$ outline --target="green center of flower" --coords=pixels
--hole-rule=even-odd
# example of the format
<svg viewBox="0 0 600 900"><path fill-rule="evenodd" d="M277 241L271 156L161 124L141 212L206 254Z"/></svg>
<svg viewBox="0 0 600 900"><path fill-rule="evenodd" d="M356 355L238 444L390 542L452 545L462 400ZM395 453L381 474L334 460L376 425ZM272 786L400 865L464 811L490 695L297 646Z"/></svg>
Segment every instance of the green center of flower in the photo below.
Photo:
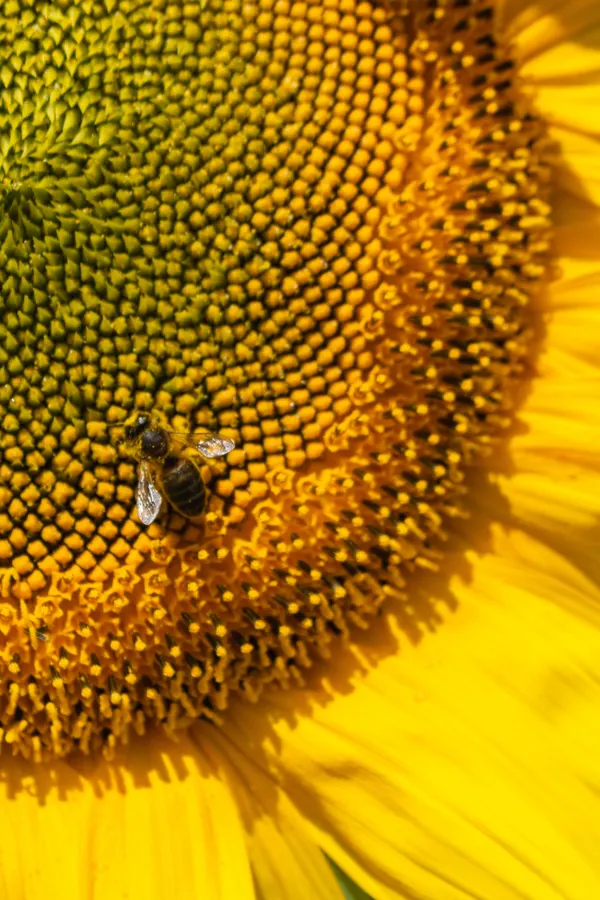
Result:
<svg viewBox="0 0 600 900"><path fill-rule="evenodd" d="M111 747L153 721L171 730L199 716L218 717L232 691L256 699L263 684L298 682L315 654L328 656L337 637L367 621L389 597L410 605L410 572L438 566L446 522L464 512L464 471L508 422L511 388L529 351L526 309L549 247L544 133L513 86L513 65L494 38L490 7L481 2L409 3L384 8L355 0L176 3L144 2L43 4L39 11L11 0L0 17L0 285L0 552L1 574L0 735L16 751L33 758ZM119 445L119 429L139 410L158 416L172 432L216 431L236 441L233 453L200 466L209 502L204 517L190 520L167 504L162 518L146 529L136 515L137 460Z"/></svg>

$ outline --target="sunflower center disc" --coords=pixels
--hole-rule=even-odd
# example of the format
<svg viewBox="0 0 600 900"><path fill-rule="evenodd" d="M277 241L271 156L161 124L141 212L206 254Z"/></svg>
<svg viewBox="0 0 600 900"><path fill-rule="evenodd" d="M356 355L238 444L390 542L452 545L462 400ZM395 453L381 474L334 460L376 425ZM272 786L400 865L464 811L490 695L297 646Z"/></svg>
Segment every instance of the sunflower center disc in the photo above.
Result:
<svg viewBox="0 0 600 900"><path fill-rule="evenodd" d="M111 747L155 721L171 729L200 716L218 717L233 691L255 699L263 684L297 682L315 654L328 655L337 636L365 623L387 598L397 598L411 614L405 583L412 570L435 567L445 522L460 513L465 469L508 421L511 388L529 350L525 308L549 247L544 133L513 86L513 64L494 38L490 5L473 0L379 3L214 0L198 3L135 0L34 3L9 0L0 19L0 305L0 576L0 724L2 740L31 759ZM174 432L217 431L236 440L236 450L202 469L209 499L205 519L191 522L170 509L158 523L142 528L135 511L137 464L118 444L118 426L139 410L160 414Z"/></svg>

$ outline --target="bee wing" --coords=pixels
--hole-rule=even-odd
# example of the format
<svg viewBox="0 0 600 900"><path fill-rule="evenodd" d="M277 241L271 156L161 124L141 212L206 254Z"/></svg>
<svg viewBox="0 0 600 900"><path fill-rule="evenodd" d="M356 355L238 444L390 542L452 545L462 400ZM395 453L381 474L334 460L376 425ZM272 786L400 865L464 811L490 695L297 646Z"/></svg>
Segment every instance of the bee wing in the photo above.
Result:
<svg viewBox="0 0 600 900"><path fill-rule="evenodd" d="M228 455L235 447L235 441L217 434L209 434L202 436L198 441L198 435L191 435L194 447L206 458L211 458Z"/></svg>
<svg viewBox="0 0 600 900"><path fill-rule="evenodd" d="M136 493L136 498L137 510L140 521L147 526L151 524L158 517L162 504L162 497L154 482L151 469L147 461L141 461L139 469L139 478Z"/></svg>
<svg viewBox="0 0 600 900"><path fill-rule="evenodd" d="M197 450L206 458L211 458L228 455L235 447L235 441L218 434L209 432L201 433L198 432L189 434L173 433L171 434L189 446Z"/></svg>

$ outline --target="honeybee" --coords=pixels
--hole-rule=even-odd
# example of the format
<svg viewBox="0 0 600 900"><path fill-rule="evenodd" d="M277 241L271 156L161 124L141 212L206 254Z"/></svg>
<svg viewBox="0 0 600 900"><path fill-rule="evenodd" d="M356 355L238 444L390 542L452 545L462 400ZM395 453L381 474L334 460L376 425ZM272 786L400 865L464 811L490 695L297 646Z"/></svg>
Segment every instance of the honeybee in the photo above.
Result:
<svg viewBox="0 0 600 900"><path fill-rule="evenodd" d="M204 512L206 504L206 488L198 465L190 459L177 455L175 444L180 444L194 449L207 459L224 456L234 449L235 443L231 439L209 432L182 434L171 432L155 423L148 414L139 414L134 422L124 428L122 442L134 452L139 461L138 483L136 493L136 506L140 521L147 526L156 520L162 507L164 497L178 513L187 518L197 518Z"/></svg>

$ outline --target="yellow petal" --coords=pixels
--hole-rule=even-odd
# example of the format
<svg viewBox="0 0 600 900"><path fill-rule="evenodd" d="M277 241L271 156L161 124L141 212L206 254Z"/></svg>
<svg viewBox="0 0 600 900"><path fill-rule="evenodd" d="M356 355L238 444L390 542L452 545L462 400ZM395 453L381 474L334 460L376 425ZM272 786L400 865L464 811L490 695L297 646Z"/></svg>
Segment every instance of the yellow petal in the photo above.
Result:
<svg viewBox="0 0 600 900"><path fill-rule="evenodd" d="M566 355L558 359L559 351L552 351L545 360L545 364L563 372L555 377L538 378L533 383L526 407L519 413L519 422L527 429L511 438L511 456L518 460L523 452L535 452L551 467L559 454L562 460L580 461L591 467L600 468L600 447L597 442L600 434L600 383L596 372L579 375L578 368L582 370L586 366L572 357L572 370L567 370L568 359Z"/></svg>
<svg viewBox="0 0 600 900"><path fill-rule="evenodd" d="M539 66L539 70L547 69L556 75L596 71L599 63L596 49L599 45L600 14L596 0L572 0L567 4L562 0L502 0L498 5L499 25L514 45L519 58L524 61L528 60Z"/></svg>
<svg viewBox="0 0 600 900"><path fill-rule="evenodd" d="M543 37L540 31L538 37L547 48L543 53L538 51L536 55L524 63L520 69L521 74L531 83L540 85L555 82L560 79L572 80L583 77L597 77L600 73L600 27L597 3L594 8L595 20L592 27L585 31L580 30L575 38L569 39L561 31L561 24L559 19L552 34L548 29Z"/></svg>
<svg viewBox="0 0 600 900"><path fill-rule="evenodd" d="M579 466L562 462L551 472L540 472L539 460L535 457L525 457L520 459L519 471L509 477L501 475L494 481L499 486L503 496L508 499L512 513L523 522L554 534L561 539L564 551L573 554L584 549L593 557L597 557L598 541L597 525L600 514L600 476L597 472L586 470ZM546 535L547 540L554 539Z"/></svg>
<svg viewBox="0 0 600 900"><path fill-rule="evenodd" d="M47 900L54 897L64 900L76 900L89 895L93 873L89 858L89 830L90 810L94 800L90 784L65 763L59 762L46 766L32 766L18 757L8 758L5 749L2 759L2 777L0 781L0 896L12 900Z"/></svg>
<svg viewBox="0 0 600 900"><path fill-rule="evenodd" d="M222 779L226 780L235 798L243 820L248 850L259 897L269 900L343 900L343 894L323 853L307 833L307 826L285 793L246 755L228 740L222 732L202 723L193 727L193 737L203 752L210 756Z"/></svg>
<svg viewBox="0 0 600 900"><path fill-rule="evenodd" d="M538 111L547 123L593 136L600 136L600 118L598 114L600 101L600 83L595 83L546 85L539 87L535 92L535 104Z"/></svg>
<svg viewBox="0 0 600 900"><path fill-rule="evenodd" d="M464 577L455 576L447 594L442 583L424 583L411 599L430 619L419 640L410 644L398 624L391 619L392 637L382 629L365 638L362 674L348 663L345 672L338 670L334 687L270 695L270 732L258 740L252 717L243 707L236 711L236 740L252 742L256 758L262 760L315 828L315 833L328 853L376 898L398 895L428 900L458 900L473 896L498 900L587 900L600 895L597 849L600 844L598 793L600 789L600 728L597 712L600 696L597 662L600 651L600 592L560 557L517 532L507 536L495 532L495 550L481 556L471 553ZM522 539L526 543L525 561L518 549ZM573 611L586 609L586 619Z"/></svg>
<svg viewBox="0 0 600 900"><path fill-rule="evenodd" d="M594 315L600 306L600 264L596 261L592 262L564 257L558 262L564 276L552 284L544 300L544 306L549 314L547 330L549 334L546 343L560 339L560 332L564 315L570 315L574 312ZM571 354L577 354L585 335L579 334L566 344Z"/></svg>
<svg viewBox="0 0 600 900"><path fill-rule="evenodd" d="M561 193L558 198L560 218L556 246L564 254L557 264L563 276L552 283L538 303L545 320L544 348L535 365L540 377L534 381L518 414L518 434L509 442L505 456L495 454L496 472L490 477L501 493L475 491L472 498L486 507L488 515L497 518L505 515L506 501L514 519L534 530L588 573L600 581L598 517L600 513L600 356L597 351L600 331L600 267L597 259L600 233L598 213Z"/></svg>
<svg viewBox="0 0 600 900"><path fill-rule="evenodd" d="M599 346L600 324L600 305L586 308L579 308L574 305L569 309L562 312L560 316L560 327L555 329L552 339L552 353L547 353L543 364L547 366L560 364L551 358L559 352L569 354L593 369L600 377L600 357ZM572 351L577 344L577 350Z"/></svg>
<svg viewBox="0 0 600 900"><path fill-rule="evenodd" d="M102 762L95 770L78 772L65 763L34 767L17 759L3 759L3 777L0 782L2 835L0 842L0 896L16 900L81 900L84 896L99 900L163 900L168 897L189 900L206 897L216 900L253 900L254 892L240 818L230 791L213 766L186 737L176 744L156 735L151 735L130 747L112 763Z"/></svg>
<svg viewBox="0 0 600 900"><path fill-rule="evenodd" d="M561 278L553 282L550 294L550 305L554 304L552 297L561 295L563 301L565 292L562 287L566 280L582 280L575 287L592 287L599 270L598 249L600 245L600 211L598 207L589 202L560 189L554 209L554 217L556 224L554 239L554 249ZM588 299L598 302L598 295L590 295Z"/></svg>
<svg viewBox="0 0 600 900"><path fill-rule="evenodd" d="M544 333L541 353L535 363L537 374L517 415L518 428L507 449L510 460L510 473L518 475L533 473L564 482L566 490L565 507L568 507L568 489L578 466L584 477L586 486L590 488L592 473L600 473L600 376L598 348L598 335L600 331L600 268L596 259L590 260L586 237L595 231L595 215L585 219L578 206L563 216L564 223L557 243L562 250L576 255L561 256L558 263L563 276L551 284L541 299L539 307L544 317Z"/></svg>
<svg viewBox="0 0 600 900"><path fill-rule="evenodd" d="M598 202L600 198L599 170L600 146L597 139L600 134L598 111L600 107L600 5L592 0L574 0L567 4L554 0L524 3L513 0L505 0L499 6L499 30L512 43L519 66L519 82L531 95L538 111L550 126L549 133L560 149L563 171L557 173L559 184Z"/></svg>
<svg viewBox="0 0 600 900"><path fill-rule="evenodd" d="M149 734L112 763L102 763L92 775L96 796L87 828L95 900L164 900L172 897L178 900L196 900L203 897L219 900L253 900L254 893L241 820L231 792L210 761L189 738L183 736L175 743L158 734Z"/></svg>
<svg viewBox="0 0 600 900"><path fill-rule="evenodd" d="M268 838L279 832L275 845L281 851L282 821L291 821L295 830L294 842L301 846L304 859L311 845L316 849L320 848L339 864L341 868L376 900L398 900L396 887L385 884L383 874L373 865L374 872L339 842L330 823L320 812L321 800L314 797L315 784L307 791L301 784L297 789L286 779L282 779L278 761L283 762L291 748L282 748L278 731L271 732L263 745L264 711L270 719L280 719L289 713L294 720L297 710L291 711L295 699L310 719L310 713L306 708L306 698L299 692L286 693L286 697L277 697L274 703L270 704L268 698L264 707L262 697L260 716L245 704L233 709L234 714L224 725L224 736L239 753L251 753L254 764L261 769L268 786L262 788L261 806L268 802L268 815L275 824ZM274 859L266 859L263 849L255 859L256 843L253 848L253 861L261 895L267 900L280 896L287 898L288 894L278 892L293 890L293 879L277 880L277 870L273 871ZM347 805L356 794L359 782L354 782L354 767L349 757L347 774L341 781L334 769L329 772L330 780L323 771L323 777L334 793L341 789L346 792L346 801L341 803L339 811L343 815ZM368 848L371 841L380 846L379 835L367 836L363 825L353 818L347 823L351 831L356 826L355 839ZM326 736L325 741L314 748L314 763L318 768L320 759L326 764ZM301 900L314 894L299 892L296 896ZM266 836L267 819L258 840ZM348 747L349 754L358 753L356 746ZM239 797L238 801L244 810L248 804ZM310 880L318 884L317 878L311 873ZM277 797L275 802L264 801L269 797ZM286 824L285 833L289 842L289 828ZM302 876L301 884L306 889L306 879ZM278 708L277 701L283 702L285 708ZM281 736L287 741L289 735L284 731ZM374 851L370 858L375 858L378 851ZM284 855L290 863L288 850ZM255 809L253 819L259 818ZM244 768L243 763L238 763L240 770ZM327 894L317 895L329 899ZM267 893L267 885L272 893Z"/></svg>
<svg viewBox="0 0 600 900"><path fill-rule="evenodd" d="M588 198L594 203L600 203L600 143L597 138L571 131L558 126L549 128L549 135L556 143L560 151L560 157L562 164L557 167L556 176L556 184L570 192ZM596 254L598 245L596 241Z"/></svg>

